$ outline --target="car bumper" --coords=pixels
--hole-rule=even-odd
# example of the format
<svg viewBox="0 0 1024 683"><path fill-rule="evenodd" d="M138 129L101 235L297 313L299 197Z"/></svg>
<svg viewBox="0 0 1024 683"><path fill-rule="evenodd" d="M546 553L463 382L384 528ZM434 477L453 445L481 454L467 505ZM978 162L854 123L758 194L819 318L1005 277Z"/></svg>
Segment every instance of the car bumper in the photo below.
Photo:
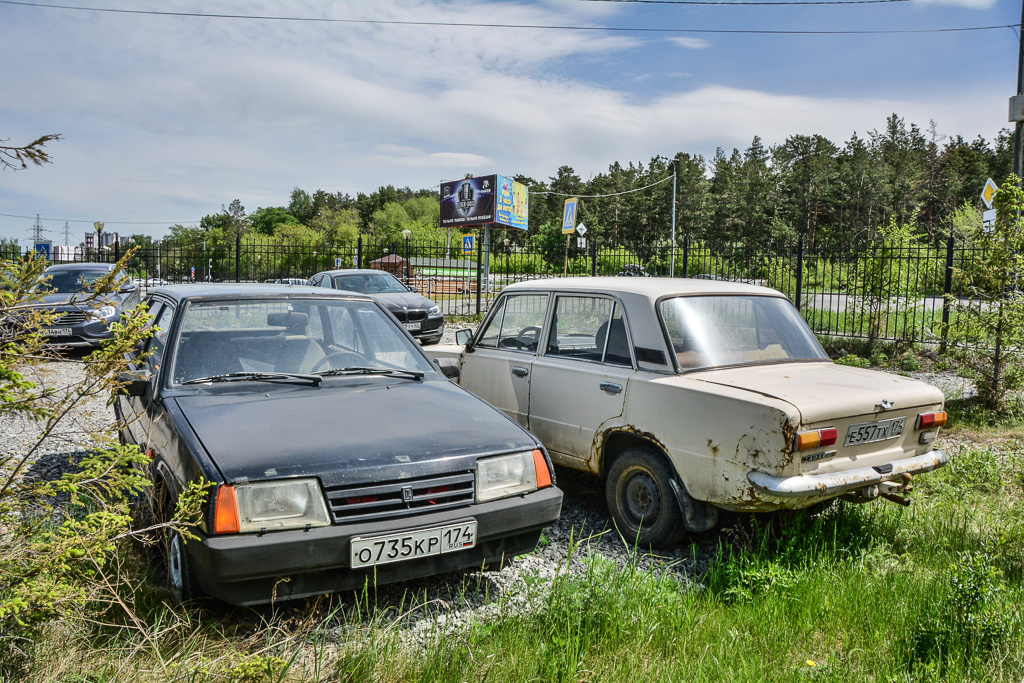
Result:
<svg viewBox="0 0 1024 683"><path fill-rule="evenodd" d="M226 602L238 605L252 605L362 588L366 585L383 584L498 563L534 549L543 528L559 518L562 499L561 489L550 487L526 495L435 513L381 521L269 533L204 537L187 545L200 584L207 593ZM358 569L350 569L350 540L434 527L470 519L477 521L477 543L475 547L460 551Z"/></svg>
<svg viewBox="0 0 1024 683"><path fill-rule="evenodd" d="M113 333L110 329L108 323L104 321L97 321L64 328L57 326L43 330L47 337L47 343L52 346L73 347L100 347L104 341L113 337ZM54 334L46 330L68 330L70 334Z"/></svg>
<svg viewBox="0 0 1024 683"><path fill-rule="evenodd" d="M445 321L443 317L438 318L429 318L423 321L420 329L410 331L413 336L418 339L440 339L443 334Z"/></svg>
<svg viewBox="0 0 1024 683"><path fill-rule="evenodd" d="M748 472L747 479L754 488L761 493L782 498L817 498L839 495L900 478L904 474L918 474L928 472L943 466L948 462L948 456L942 450L932 450L924 454L894 461L883 466L867 467L824 474L805 474L789 477L778 477L759 471Z"/></svg>

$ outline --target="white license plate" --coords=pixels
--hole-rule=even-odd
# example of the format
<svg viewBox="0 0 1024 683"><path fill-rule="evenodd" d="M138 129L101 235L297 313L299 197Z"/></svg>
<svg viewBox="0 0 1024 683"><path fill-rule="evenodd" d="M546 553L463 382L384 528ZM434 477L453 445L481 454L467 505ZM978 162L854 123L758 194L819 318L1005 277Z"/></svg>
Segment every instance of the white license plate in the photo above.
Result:
<svg viewBox="0 0 1024 683"><path fill-rule="evenodd" d="M351 541L351 568L357 568L384 564L459 551L475 547L477 523L475 519L464 522L438 527L368 538L356 538Z"/></svg>
<svg viewBox="0 0 1024 683"><path fill-rule="evenodd" d="M421 322L408 322L402 323L405 328L410 331L420 331L421 327Z"/></svg>
<svg viewBox="0 0 1024 683"><path fill-rule="evenodd" d="M900 417L891 419L853 425L849 429L845 439L844 446L850 446L887 440L899 437L903 434L907 417Z"/></svg>
<svg viewBox="0 0 1024 683"><path fill-rule="evenodd" d="M48 336L71 336L72 332L71 328L48 328L43 330L44 334Z"/></svg>

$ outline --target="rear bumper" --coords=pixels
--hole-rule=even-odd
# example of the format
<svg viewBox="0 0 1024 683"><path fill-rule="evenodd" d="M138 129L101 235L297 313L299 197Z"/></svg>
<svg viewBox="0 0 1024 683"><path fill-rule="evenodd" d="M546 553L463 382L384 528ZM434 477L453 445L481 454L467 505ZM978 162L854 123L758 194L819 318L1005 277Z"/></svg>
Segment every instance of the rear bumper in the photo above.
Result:
<svg viewBox="0 0 1024 683"><path fill-rule="evenodd" d="M188 541L187 548L200 584L207 593L226 602L238 605L252 605L372 586L498 563L534 550L543 528L559 519L562 491L554 486L525 495L436 513L382 521L270 533L204 537L200 541ZM467 519L477 520L477 545L467 550L354 570L350 568L350 542L352 538L373 536L438 526Z"/></svg>
<svg viewBox="0 0 1024 683"><path fill-rule="evenodd" d="M867 467L825 474L805 474L789 477L778 477L759 471L748 472L747 479L756 490L762 493L783 498L819 498L839 495L869 486L896 479L905 474L916 474L928 472L943 466L948 462L948 456L942 450L933 450L921 455L894 461L883 466Z"/></svg>

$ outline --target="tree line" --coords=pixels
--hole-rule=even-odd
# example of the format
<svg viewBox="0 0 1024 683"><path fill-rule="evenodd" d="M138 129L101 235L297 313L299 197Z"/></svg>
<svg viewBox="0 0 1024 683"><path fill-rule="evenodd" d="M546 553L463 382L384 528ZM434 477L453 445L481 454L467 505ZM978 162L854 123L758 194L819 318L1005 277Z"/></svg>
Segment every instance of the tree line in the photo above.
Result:
<svg viewBox="0 0 1024 683"><path fill-rule="evenodd" d="M584 181L570 166L562 166L546 181L515 174L514 179L530 187L529 231L507 230L495 240L498 248L527 243L540 248L564 243L559 226L565 197L581 197L577 218L588 226L588 237L604 245L667 244L671 236L674 174L676 242L686 237L711 243L752 244L786 244L802 237L809 247L835 246L876 239L880 227L892 223L910 226L917 238L935 243L950 233L955 212L980 208L980 192L987 178L1007 178L1012 168L1012 132L1002 129L992 141L942 135L934 121L924 130L893 113L882 128L837 144L820 135L792 135L779 145L765 146L757 136L744 151L718 149L712 159L682 151L671 157L658 155L646 162L612 163L606 171ZM306 243L346 246L362 236L376 242L400 242L406 229L416 244L448 245L447 232L439 227L440 208L437 188L415 190L388 186L364 195L294 188L287 206L259 208L247 214L237 199L218 213L204 217L198 227L173 226L166 240L170 245L215 248L238 239L285 244ZM152 239L137 234L132 240L145 245Z"/></svg>

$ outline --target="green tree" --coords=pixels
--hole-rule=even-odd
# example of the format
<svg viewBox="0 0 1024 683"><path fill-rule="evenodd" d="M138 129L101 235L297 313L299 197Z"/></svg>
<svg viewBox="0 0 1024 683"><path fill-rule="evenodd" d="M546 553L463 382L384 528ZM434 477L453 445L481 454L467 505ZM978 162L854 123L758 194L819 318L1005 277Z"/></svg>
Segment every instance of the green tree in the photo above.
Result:
<svg viewBox="0 0 1024 683"><path fill-rule="evenodd" d="M297 226L301 223L297 218L281 207L269 207L265 208L259 208L248 217L253 230L257 233L263 235L271 236L275 235L280 228L287 226Z"/></svg>

